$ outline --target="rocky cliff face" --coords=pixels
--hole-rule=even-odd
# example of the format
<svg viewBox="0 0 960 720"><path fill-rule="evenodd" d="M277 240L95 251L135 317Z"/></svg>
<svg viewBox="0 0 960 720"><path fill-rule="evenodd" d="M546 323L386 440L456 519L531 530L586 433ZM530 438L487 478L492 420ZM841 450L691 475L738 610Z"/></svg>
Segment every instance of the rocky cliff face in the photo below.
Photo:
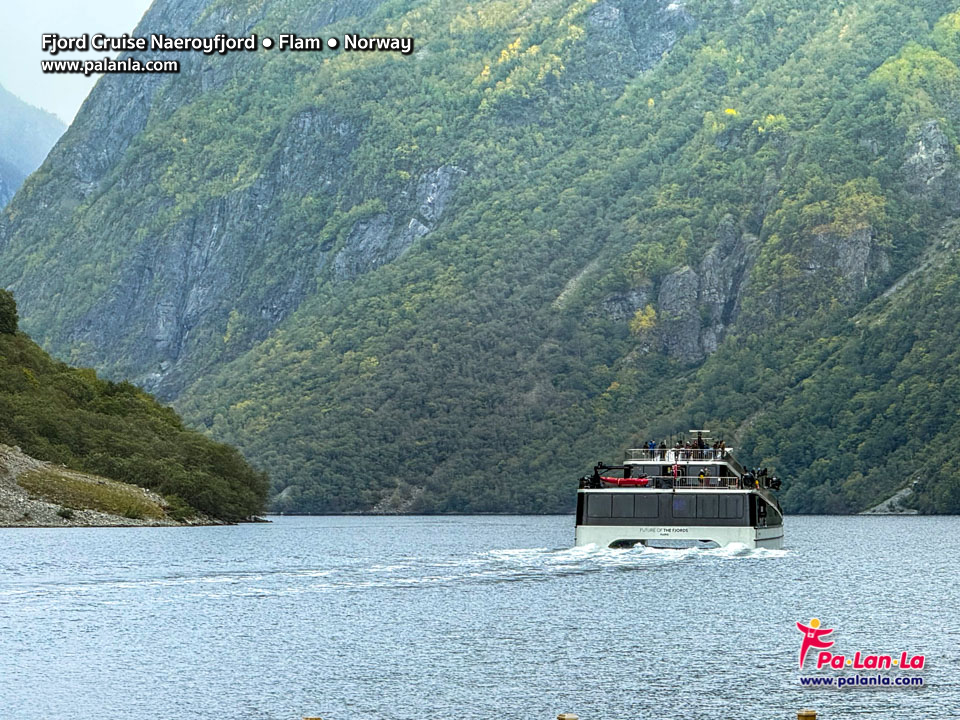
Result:
<svg viewBox="0 0 960 720"><path fill-rule="evenodd" d="M158 74L135 75L125 74L106 75L101 78L78 113L70 132L70 142L64 144L51 158L54 172L71 179L71 184L80 197L86 197L98 190L108 173L114 169L132 142L144 128L149 117L156 109L168 114L190 101L191 97L202 91L204 67L213 68L208 58L196 53L184 53L180 55L181 71L178 75ZM215 13L204 22L197 22L210 0L175 0L151 5L133 34L141 37L150 33L201 35L224 31L238 32L243 29L243 23L226 23L222 14ZM164 91L175 83L179 91L162 98ZM147 52L142 59L157 59L161 55Z"/></svg>
<svg viewBox="0 0 960 720"><path fill-rule="evenodd" d="M623 78L653 68L682 36L696 25L694 17L687 11L685 3L668 0L600 0L590 11L587 17L591 40L583 70L591 77L605 83L622 83Z"/></svg>
<svg viewBox="0 0 960 720"><path fill-rule="evenodd" d="M327 260L325 250L315 243L299 247L276 260L272 275L264 285L252 286L245 280L254 266L263 262L266 248L284 244L280 229L271 220L290 188L307 195L331 195L343 190L342 178L349 172L349 154L356 145L357 128L341 118L313 108L295 115L285 128L265 171L249 186L220 198L161 234L148 234L138 243L124 271L104 296L86 313L69 336L69 342L104 347L120 331L144 333L132 349L136 366L149 369L137 379L147 388L165 397L175 396L188 379L182 369L196 361L197 345L209 342L211 333L196 337L193 330L212 321L225 332L223 323L232 311L245 321L242 333L234 329L232 355L265 336L299 305ZM104 317L114 318L116 324L106 325L99 320Z"/></svg>
<svg viewBox="0 0 960 720"><path fill-rule="evenodd" d="M632 318L638 310L646 306L650 301L653 289L651 282L641 286L608 295L601 302L601 314L615 321L626 321Z"/></svg>
<svg viewBox="0 0 960 720"><path fill-rule="evenodd" d="M135 365L151 369L136 379L147 389L163 397L175 397L205 363L211 339L209 333L194 335L195 329L212 324L219 329L232 313L241 319L240 330L232 330L232 347L220 360L231 358L265 337L300 305L329 265L336 280L346 281L394 260L440 222L464 171L450 165L426 172L404 193L392 200L392 210L356 222L339 250L321 243L308 243L282 254L274 262L272 282L250 286L245 279L271 246L283 246L284 239L270 219L289 192L333 194L345 191L342 180L350 171L349 155L356 143L357 128L317 110L296 116L268 171L246 190L226 196L193 217L176 225L164 237L146 236L137 248L135 258L107 295L86 314L69 337L71 343L106 347L118 331L144 328L146 341L133 346ZM114 322L106 326L99 319L110 316Z"/></svg>
<svg viewBox="0 0 960 720"><path fill-rule="evenodd" d="M128 217L113 215L96 232L128 239L125 260L84 313L52 334L71 347L92 349L82 360L102 362L102 348L125 346L121 372L164 398L173 398L216 357L218 363L234 358L266 336L295 310L326 273L343 282L398 258L418 239L432 231L440 221L465 172L454 165L423 169L401 192L382 198L386 211L356 221L343 242L307 240L301 228L278 225L275 220L289 204L310 201L325 209L355 195L353 154L364 131L362 119L348 118L328 108L310 107L294 113L277 134L261 171L251 183L207 202L178 221L151 231L145 219L170 211L171 199L159 195L145 199L136 212L142 217L133 238ZM50 159L59 184L36 188L44 202L65 211L60 193L72 195L69 205L82 204L113 186L132 193L157 181L155 160L131 149L150 122L163 122L204 94L214 93L245 71L245 58L220 58L184 52L179 75L105 75L85 103L64 145ZM174 35L248 34L269 15L269 5L243 11L204 0L178 0L153 4L134 34L159 32ZM316 32L335 22L372 13L380 1L359 0L333 4L308 13L305 26ZM37 302L49 303L48 287L12 282L26 315ZM0 250L14 230L10 223L0 221ZM222 346L211 358L211 344Z"/></svg>
<svg viewBox="0 0 960 720"><path fill-rule="evenodd" d="M890 271L890 259L880 243L875 230L868 225L845 234L829 229L812 234L807 272L836 278L835 285L839 299L848 302L870 287L871 283Z"/></svg>
<svg viewBox="0 0 960 720"><path fill-rule="evenodd" d="M90 211L79 226L73 208L90 206L105 192L135 193L157 184L157 152L143 149L146 128L174 122L191 104L244 80L255 59L241 56L208 57L198 53L182 53L179 75L105 75L88 98L62 146L50 156L49 172L57 183L37 182L32 203L53 209L48 219L0 220L0 251L16 236L30 236L28 227L56 223L65 231L66 258L77 265L89 260L81 245L99 247L123 237L122 255L112 254L113 271L98 279L95 293L79 314L71 304L60 305L50 281L27 281L8 271L2 279L15 290L28 325L38 307L61 318L53 325L33 329L57 347L71 347L77 360L110 367L165 398L174 398L210 364L230 361L255 345L289 317L326 276L341 284L395 261L440 224L468 171L454 162L408 169L409 183L382 197L379 210L362 215L338 237L318 237L317 215L371 199L357 192L355 155L368 129L361 113L344 114L323 103L297 111L279 128L255 179L177 215L175 222L153 224L148 219L171 214L178 199L162 193L150 195L123 213ZM615 83L654 66L695 23L681 2L603 0L588 10L585 20L597 41L582 45L591 55L570 67L571 75L596 73ZM172 0L153 4L134 34L204 35L261 33L278 15L271 3L242 8L201 0ZM381 6L380 0L355 0L307 10L298 24L316 33L349 19L357 30ZM300 223L279 225L273 220L296 203L312 208ZM517 107L532 109L525 100Z"/></svg>
<svg viewBox="0 0 960 720"><path fill-rule="evenodd" d="M409 190L403 192L394 202L396 206L394 213L380 213L371 218L356 222L348 235L344 246L333 258L334 277L338 280L347 280L397 259L418 239L426 235L436 227L453 197L457 186L465 172L454 166L446 166L424 173Z"/></svg>
<svg viewBox="0 0 960 720"><path fill-rule="evenodd" d="M735 322L739 314L741 298L746 289L749 272L755 259L756 237L741 231L732 216L727 215L717 229L714 243L704 254L699 266L678 268L665 277L660 286L656 306L658 313L657 325L662 349L669 356L688 363L697 362L716 351L727 328Z"/></svg>
<svg viewBox="0 0 960 720"><path fill-rule="evenodd" d="M952 145L937 120L927 120L916 131L903 167L903 172L907 188L919 197L945 205L953 212L960 210L960 171L957 166L956 154Z"/></svg>

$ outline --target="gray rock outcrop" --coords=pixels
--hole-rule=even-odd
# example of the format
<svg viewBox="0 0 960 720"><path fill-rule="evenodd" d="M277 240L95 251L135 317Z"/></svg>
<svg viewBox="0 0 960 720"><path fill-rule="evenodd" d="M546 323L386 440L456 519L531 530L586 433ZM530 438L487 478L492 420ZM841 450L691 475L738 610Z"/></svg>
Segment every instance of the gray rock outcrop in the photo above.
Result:
<svg viewBox="0 0 960 720"><path fill-rule="evenodd" d="M960 171L958 171L955 150L937 120L928 120L920 126L916 132L903 167L905 185L910 192L938 204L943 204L952 211L960 210Z"/></svg>
<svg viewBox="0 0 960 720"><path fill-rule="evenodd" d="M715 241L696 268L685 266L675 270L665 277L661 283L657 299L657 324L662 350L669 356L684 362L698 362L716 350L727 328L736 320L749 271L755 258L753 236L740 232L732 216L727 216L721 223L716 233Z"/></svg>
<svg viewBox="0 0 960 720"><path fill-rule="evenodd" d="M603 315L615 321L627 320L633 317L638 309L645 307L650 302L652 290L650 284L607 295L601 302L601 311Z"/></svg>
<svg viewBox="0 0 960 720"><path fill-rule="evenodd" d="M358 221L351 230L344 247L334 256L333 265L334 276L338 280L343 281L379 267L400 257L416 240L432 231L440 220L465 172L454 166L443 166L420 176L415 184L413 195L415 204L410 215L406 215L402 206L406 204L401 199L396 213L380 213L370 218Z"/></svg>
<svg viewBox="0 0 960 720"><path fill-rule="evenodd" d="M845 301L849 301L868 288L870 282L889 271L890 267L889 257L880 245L875 230L869 226L865 226L845 235L829 228L813 234L807 270L810 274L834 274L839 281L836 286L838 297Z"/></svg>
<svg viewBox="0 0 960 720"><path fill-rule="evenodd" d="M663 351L673 358L688 362L700 361L704 356L699 300L700 284L699 274L687 265L667 275L662 281L658 298L658 322Z"/></svg>
<svg viewBox="0 0 960 720"><path fill-rule="evenodd" d="M584 70L599 82L622 81L624 75L631 76L654 67L687 31L697 24L685 7L685 3L669 0L601 0L587 14L587 24L591 39L587 46L588 60Z"/></svg>

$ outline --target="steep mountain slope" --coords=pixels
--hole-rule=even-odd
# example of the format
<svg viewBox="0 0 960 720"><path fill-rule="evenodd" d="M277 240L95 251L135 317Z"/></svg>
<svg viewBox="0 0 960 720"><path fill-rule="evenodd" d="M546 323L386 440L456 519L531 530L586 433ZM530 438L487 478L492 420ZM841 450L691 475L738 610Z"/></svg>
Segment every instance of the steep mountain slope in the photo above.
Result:
<svg viewBox="0 0 960 720"><path fill-rule="evenodd" d="M956 413L928 384L957 377L948 350L957 340L931 303L955 300L952 265L939 262L960 205L956 143L960 17L948 1L909 6L886 0L847 2L613 0L533 3L412 1L323 3L156 2L138 33L176 27L178 34L261 33L410 35L417 41L413 55L336 52L187 57L180 76L105 77L60 145L0 220L0 282L18 290L27 326L53 351L136 381L174 401L187 418L274 471L277 508L288 510L568 510L572 477L620 447L693 424L727 432L753 463L774 464L787 479L788 510L859 510L922 477L911 502L926 511L958 511L958 476L924 463L947 449ZM920 352L931 341L945 348L940 355ZM890 427L913 434L891 442Z"/></svg>
<svg viewBox="0 0 960 720"><path fill-rule="evenodd" d="M263 511L267 488L266 477L254 471L236 451L185 428L175 413L132 385L100 380L92 370L74 369L52 359L17 328L17 307L8 292L0 289L0 446L11 446L0 454L2 480L0 523L47 524L53 517L52 502L80 513L77 522L107 524L110 519L97 513L125 515L133 519L166 522L197 516L197 510L225 521L243 520ZM31 457L65 467L45 466L20 454L20 448ZM20 497L25 489L40 500L29 502ZM135 484L155 492L146 493L121 483Z"/></svg>
<svg viewBox="0 0 960 720"><path fill-rule="evenodd" d="M27 176L39 167L49 150L64 132L65 127L55 115L27 104L0 86L0 207L6 205Z"/></svg>

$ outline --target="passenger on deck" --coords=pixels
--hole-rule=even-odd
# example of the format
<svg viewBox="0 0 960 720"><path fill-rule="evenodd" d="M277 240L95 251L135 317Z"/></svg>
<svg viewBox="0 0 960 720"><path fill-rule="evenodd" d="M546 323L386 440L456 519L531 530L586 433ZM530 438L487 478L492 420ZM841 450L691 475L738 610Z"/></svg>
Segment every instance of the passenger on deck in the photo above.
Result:
<svg viewBox="0 0 960 720"><path fill-rule="evenodd" d="M659 451L657 457L660 460L664 460L666 456L666 451L667 447L664 441L662 439L659 445Z"/></svg>
<svg viewBox="0 0 960 720"><path fill-rule="evenodd" d="M701 469L698 476L699 484L703 488L706 484L706 473L704 469Z"/></svg>

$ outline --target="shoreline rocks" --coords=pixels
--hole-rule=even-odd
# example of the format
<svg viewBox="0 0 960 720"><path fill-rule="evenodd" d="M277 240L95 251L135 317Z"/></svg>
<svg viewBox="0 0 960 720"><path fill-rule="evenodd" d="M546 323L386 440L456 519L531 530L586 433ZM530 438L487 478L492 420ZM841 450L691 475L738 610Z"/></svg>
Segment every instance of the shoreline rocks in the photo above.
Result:
<svg viewBox="0 0 960 720"><path fill-rule="evenodd" d="M183 521L176 520L166 514L168 505L165 499L152 491L132 485L71 470L59 465L38 460L22 452L19 448L0 444L0 528L25 527L174 527L228 524L201 514ZM49 475L63 478L65 482L88 484L109 490L121 490L151 506L164 511L162 517L130 517L94 509L73 507L44 498L22 486L19 481L23 476L41 471Z"/></svg>

